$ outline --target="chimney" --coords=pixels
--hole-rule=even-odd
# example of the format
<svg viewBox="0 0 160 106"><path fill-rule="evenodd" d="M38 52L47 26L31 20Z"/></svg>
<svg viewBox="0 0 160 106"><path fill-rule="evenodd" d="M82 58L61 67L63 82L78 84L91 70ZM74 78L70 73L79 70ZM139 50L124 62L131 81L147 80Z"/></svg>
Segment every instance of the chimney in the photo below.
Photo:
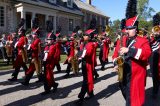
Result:
<svg viewBox="0 0 160 106"><path fill-rule="evenodd" d="M86 3L90 5L91 5L91 0L86 0Z"/></svg>

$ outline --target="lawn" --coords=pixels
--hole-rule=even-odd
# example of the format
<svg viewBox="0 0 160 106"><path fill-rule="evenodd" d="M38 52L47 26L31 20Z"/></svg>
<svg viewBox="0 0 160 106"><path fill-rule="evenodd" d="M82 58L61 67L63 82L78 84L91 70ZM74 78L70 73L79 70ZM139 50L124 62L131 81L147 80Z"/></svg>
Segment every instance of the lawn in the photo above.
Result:
<svg viewBox="0 0 160 106"><path fill-rule="evenodd" d="M6 62L3 62L3 59L0 59L0 70L8 70L13 68L13 66L11 62L10 63L8 66ZM61 55L61 61L59 62L63 63L65 60L67 56L65 55ZM26 65L29 66L29 64Z"/></svg>
<svg viewBox="0 0 160 106"><path fill-rule="evenodd" d="M12 67L11 61L9 65L7 65L5 61L4 63L2 58L1 60L0 58L0 70L7 70L12 69L13 65ZM63 54L62 56L61 54L61 59L60 63L63 63L67 57L67 56ZM113 51L110 50L109 56L112 56L113 52ZM96 51L97 57L99 54L99 49L97 49L97 53ZM29 65L28 63L27 66Z"/></svg>

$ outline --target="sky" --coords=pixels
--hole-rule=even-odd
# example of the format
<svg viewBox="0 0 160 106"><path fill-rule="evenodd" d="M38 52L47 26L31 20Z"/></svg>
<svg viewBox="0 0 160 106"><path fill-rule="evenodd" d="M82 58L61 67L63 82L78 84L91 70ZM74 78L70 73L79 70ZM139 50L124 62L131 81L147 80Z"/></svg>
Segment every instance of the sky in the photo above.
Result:
<svg viewBox="0 0 160 106"><path fill-rule="evenodd" d="M120 20L124 18L125 18L125 13L128 0L92 0L92 4L98 8L99 9L103 11L104 13L105 14L110 17L111 22L112 21L117 19L121 19ZM152 14L157 14L155 13L160 11L160 0L150 0L149 3L149 7L152 7L156 12ZM81 0L85 2L87 0Z"/></svg>

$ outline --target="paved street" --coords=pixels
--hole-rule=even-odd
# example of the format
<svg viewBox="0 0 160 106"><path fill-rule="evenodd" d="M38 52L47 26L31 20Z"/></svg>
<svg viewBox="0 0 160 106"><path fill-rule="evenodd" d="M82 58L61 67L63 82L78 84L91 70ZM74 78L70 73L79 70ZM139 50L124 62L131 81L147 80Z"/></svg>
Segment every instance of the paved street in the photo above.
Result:
<svg viewBox="0 0 160 106"><path fill-rule="evenodd" d="M80 75L77 77L73 75L72 76L71 78L65 79L62 76L65 74L64 71L61 73L55 73L55 79L59 84L59 86L57 92L49 94L50 95L45 96L41 96L40 93L44 91L43 87L41 83L34 83L37 79L36 74L35 75L31 80L31 84L27 87L26 86L22 86L19 82L23 80L20 78L22 78L24 74L23 70L20 74L18 82L13 83L7 81L7 79L11 77L10 76L13 70L2 71L1 69L0 74L0 106L6 105L7 106L26 106L30 105L37 106L75 106L75 102L77 99L78 93L80 92L80 88L82 83L82 76ZM84 102L84 106L125 106L125 100L124 100L118 87L117 80L117 76L116 72L113 71L113 67L112 63L108 63L110 64L106 65L106 69L105 71L101 71L99 66L95 69L97 69L100 76L95 82L94 91L95 97L89 100ZM151 77L147 77L146 96L146 101L145 106L160 106L160 101L156 100L153 100L150 95L151 94L151 90L152 82ZM65 70L66 66L63 66L61 63L63 70Z"/></svg>

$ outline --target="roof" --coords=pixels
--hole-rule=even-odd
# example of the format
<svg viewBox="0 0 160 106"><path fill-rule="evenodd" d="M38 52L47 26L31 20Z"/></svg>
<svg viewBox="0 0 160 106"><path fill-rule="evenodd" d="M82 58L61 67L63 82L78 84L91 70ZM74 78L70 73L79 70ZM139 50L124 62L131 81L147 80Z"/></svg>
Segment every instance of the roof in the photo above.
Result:
<svg viewBox="0 0 160 106"><path fill-rule="evenodd" d="M75 0L75 4L80 8L91 12L102 16L110 18L108 16L96 7L92 5L86 4L88 3L83 2L80 0Z"/></svg>
<svg viewBox="0 0 160 106"><path fill-rule="evenodd" d="M26 3L35 5L42 6L44 7L53 9L62 11L74 14L79 15L81 15L82 17L83 14L79 8L78 8L76 4L73 3L73 8L67 7L66 1L65 3L64 0L57 0L57 3L55 4L49 3L48 0L17 0L17 1Z"/></svg>

